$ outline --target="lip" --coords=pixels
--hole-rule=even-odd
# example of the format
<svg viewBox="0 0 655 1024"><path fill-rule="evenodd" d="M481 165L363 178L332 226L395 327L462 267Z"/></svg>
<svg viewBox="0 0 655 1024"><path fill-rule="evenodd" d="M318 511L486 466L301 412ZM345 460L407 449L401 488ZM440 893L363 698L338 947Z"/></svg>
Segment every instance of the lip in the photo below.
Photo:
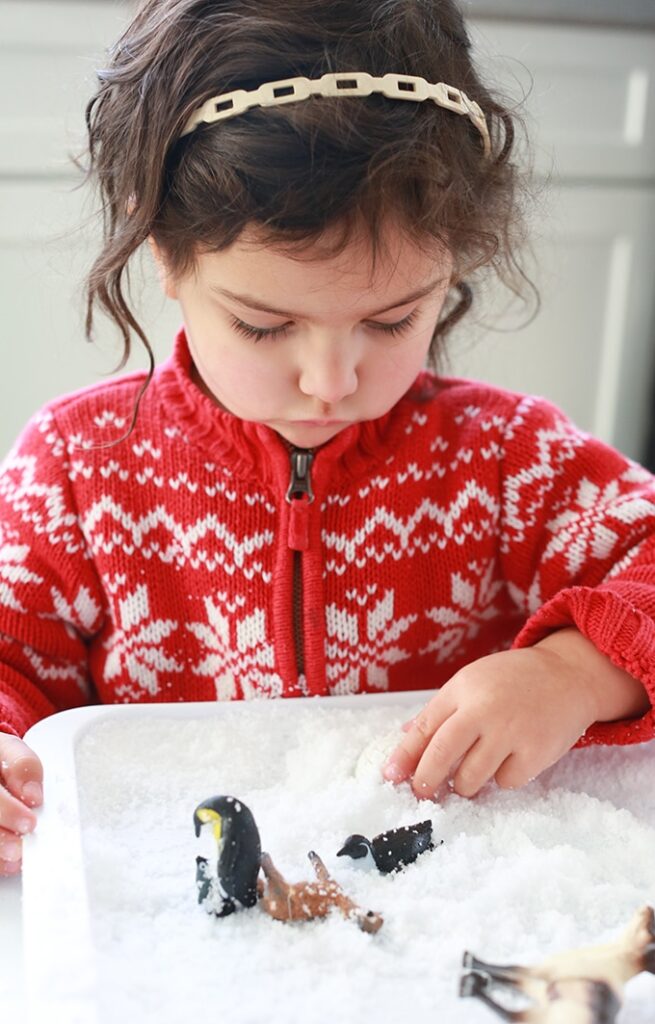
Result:
<svg viewBox="0 0 655 1024"><path fill-rule="evenodd" d="M314 419L310 420L297 420L289 421L294 425L320 427L328 427L340 425L344 425L348 421L319 419Z"/></svg>

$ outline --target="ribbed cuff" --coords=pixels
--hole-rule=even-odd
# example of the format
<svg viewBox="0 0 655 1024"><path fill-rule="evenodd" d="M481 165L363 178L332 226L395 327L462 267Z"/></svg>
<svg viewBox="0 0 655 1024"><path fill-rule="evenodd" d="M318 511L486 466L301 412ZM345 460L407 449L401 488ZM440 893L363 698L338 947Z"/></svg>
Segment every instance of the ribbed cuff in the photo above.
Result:
<svg viewBox="0 0 655 1024"><path fill-rule="evenodd" d="M27 727L20 732L13 724L7 720L0 719L0 734L7 734L16 736L20 739L27 731Z"/></svg>
<svg viewBox="0 0 655 1024"><path fill-rule="evenodd" d="M651 740L655 735L655 625L652 619L611 589L611 583L597 588L575 587L562 590L530 617L513 642L513 649L533 646L555 630L565 627L575 627L618 667L626 671L643 684L651 703L651 710L640 718L596 723L589 727L574 746L581 747L597 744L631 744Z"/></svg>

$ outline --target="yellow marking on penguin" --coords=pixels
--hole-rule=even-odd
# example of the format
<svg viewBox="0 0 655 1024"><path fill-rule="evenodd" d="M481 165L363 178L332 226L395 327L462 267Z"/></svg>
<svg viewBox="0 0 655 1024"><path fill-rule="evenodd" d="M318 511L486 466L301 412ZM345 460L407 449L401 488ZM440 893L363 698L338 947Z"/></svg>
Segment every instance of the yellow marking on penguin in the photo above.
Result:
<svg viewBox="0 0 655 1024"><path fill-rule="evenodd" d="M220 814L214 810L209 808L201 808L196 812L199 819L203 824L212 823L213 825L213 834L218 843L222 837L222 818Z"/></svg>

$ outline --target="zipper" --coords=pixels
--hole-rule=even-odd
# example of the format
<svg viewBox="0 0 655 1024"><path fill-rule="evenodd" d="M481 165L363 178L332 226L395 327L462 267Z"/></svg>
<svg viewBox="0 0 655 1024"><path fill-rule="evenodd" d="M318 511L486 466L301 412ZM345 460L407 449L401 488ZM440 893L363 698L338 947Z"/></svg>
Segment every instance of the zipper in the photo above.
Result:
<svg viewBox="0 0 655 1024"><path fill-rule="evenodd" d="M302 566L302 552L309 548L309 507L314 500L311 479L311 468L314 457L313 451L294 447L290 451L291 474L286 499L290 506L287 544L293 553L292 580L292 623L297 675L304 675L303 595Z"/></svg>

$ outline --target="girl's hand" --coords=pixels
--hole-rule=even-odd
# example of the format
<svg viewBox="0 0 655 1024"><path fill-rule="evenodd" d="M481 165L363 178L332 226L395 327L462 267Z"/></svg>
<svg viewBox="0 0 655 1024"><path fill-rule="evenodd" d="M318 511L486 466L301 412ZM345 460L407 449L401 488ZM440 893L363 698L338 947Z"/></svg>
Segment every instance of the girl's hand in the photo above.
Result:
<svg viewBox="0 0 655 1024"><path fill-rule="evenodd" d="M42 766L37 756L23 741L12 735L0 734L0 876L14 875L20 871L22 852L22 836L35 828L37 818L31 809L42 804Z"/></svg>
<svg viewBox="0 0 655 1024"><path fill-rule="evenodd" d="M497 653L481 658L458 671L433 697L421 712L407 725L404 738L388 760L383 773L385 778L395 783L411 778L413 791L418 798L435 798L441 786L453 775L453 788L461 796L472 797L492 778L503 788L519 788L558 760L572 747L588 726L598 719L597 692L594 679L554 650L538 646Z"/></svg>

